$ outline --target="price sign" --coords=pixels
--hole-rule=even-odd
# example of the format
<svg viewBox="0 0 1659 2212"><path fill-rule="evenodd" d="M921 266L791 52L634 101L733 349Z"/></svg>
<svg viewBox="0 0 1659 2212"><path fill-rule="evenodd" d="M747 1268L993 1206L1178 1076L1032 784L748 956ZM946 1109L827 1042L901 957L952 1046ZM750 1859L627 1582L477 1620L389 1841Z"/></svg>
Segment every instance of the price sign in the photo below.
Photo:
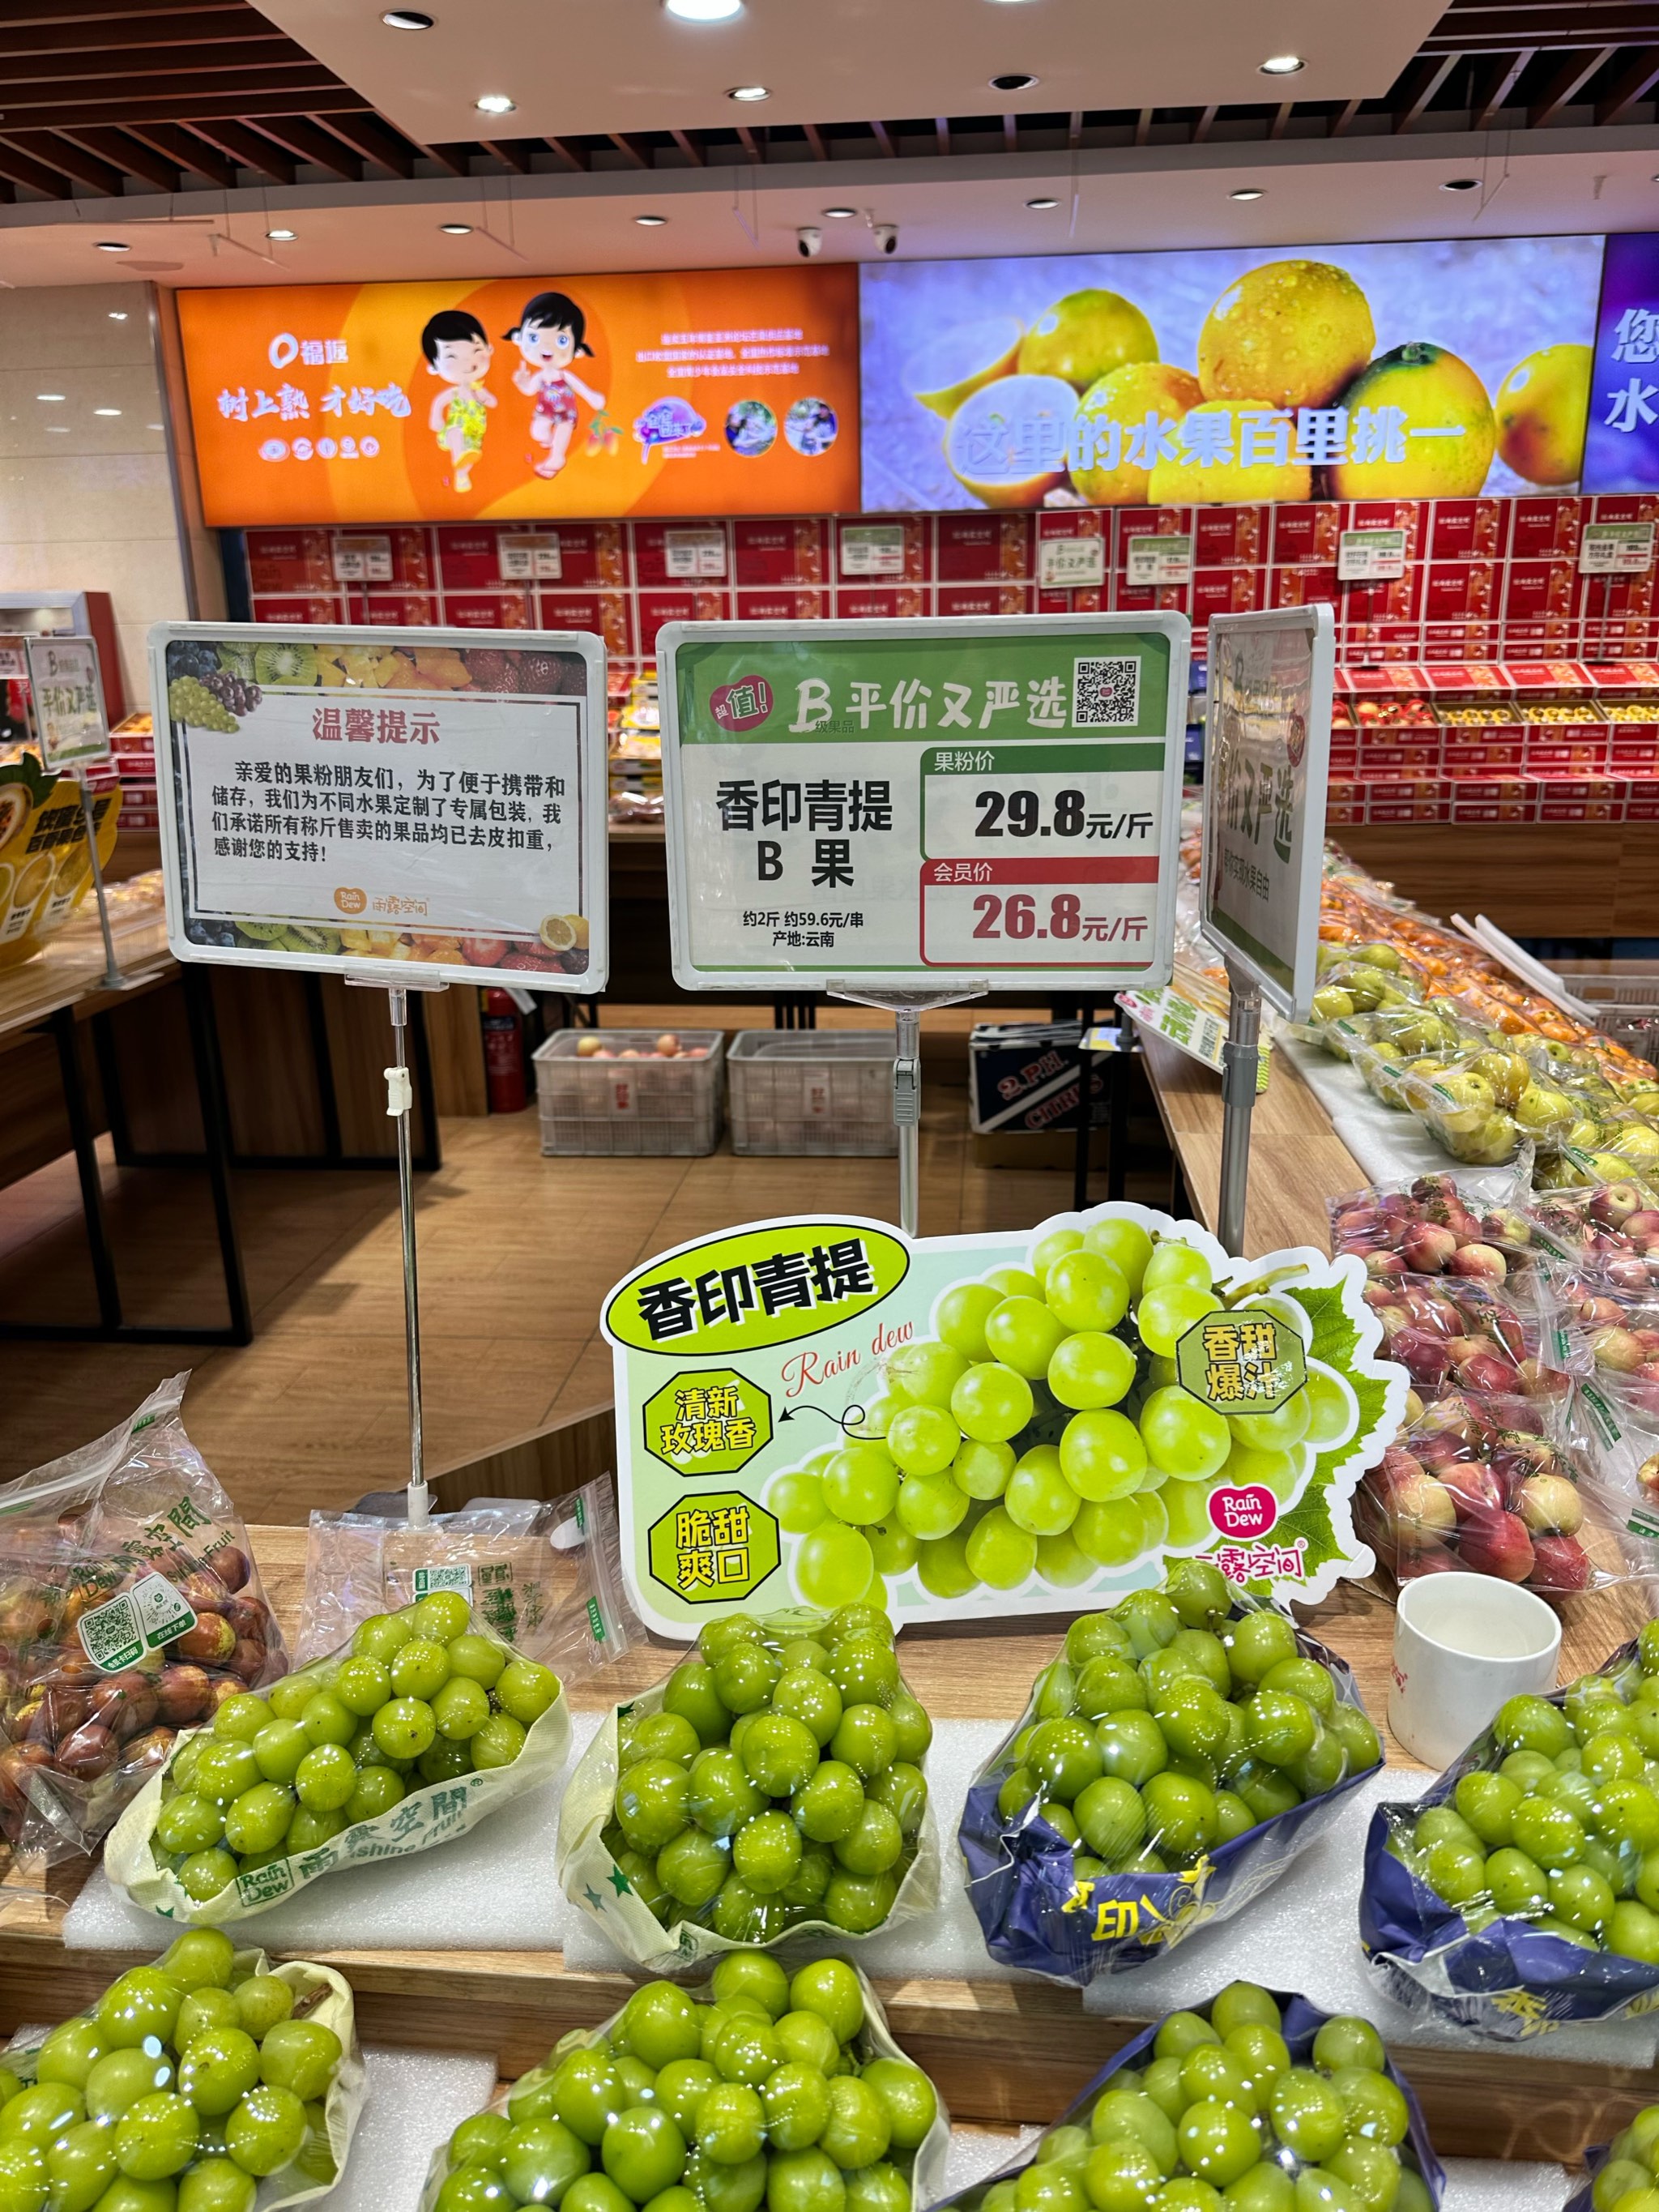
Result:
<svg viewBox="0 0 1659 2212"><path fill-rule="evenodd" d="M1340 581L1374 581L1398 580L1405 574L1407 532L1403 529L1348 530L1339 534L1338 576Z"/></svg>
<svg viewBox="0 0 1659 2212"><path fill-rule="evenodd" d="M668 576L674 579L724 579L727 573L726 538L723 530L716 528L700 529L668 529L664 537L665 567Z"/></svg>
<svg viewBox="0 0 1659 2212"><path fill-rule="evenodd" d="M1182 616L1083 615L883 623L670 625L659 635L674 969L684 988L708 991L865 976L899 987L1014 971L1030 982L1076 981L1082 973L1153 984L1170 975L1189 625Z"/></svg>
<svg viewBox="0 0 1659 2212"><path fill-rule="evenodd" d="M1089 588L1102 586L1105 580L1105 542L1101 536L1044 537L1039 539L1038 583L1042 588Z"/></svg>
<svg viewBox="0 0 1659 2212"><path fill-rule="evenodd" d="M332 550L332 564L336 580L346 583L390 583L393 578L392 544L389 535L356 536L337 540Z"/></svg>
<svg viewBox="0 0 1659 2212"><path fill-rule="evenodd" d="M1326 811L1334 647L1333 611L1328 604L1267 612L1212 617L1209 626L1206 756L1200 877L1200 927L1203 937L1256 981L1269 1001L1290 1019L1304 1019L1314 987Z"/></svg>
<svg viewBox="0 0 1659 2212"><path fill-rule="evenodd" d="M608 974L605 669L603 644L592 635L160 623L149 634L169 947L179 959L368 975L382 982L422 979L586 993L603 989Z"/></svg>
<svg viewBox="0 0 1659 2212"><path fill-rule="evenodd" d="M1193 571L1193 541L1190 535L1134 537L1127 541L1127 581L1133 586L1182 586L1191 582Z"/></svg>
<svg viewBox="0 0 1659 2212"><path fill-rule="evenodd" d="M1655 524L1649 521L1623 524L1595 523L1584 525L1581 536L1578 567L1580 574L1612 575L1644 574L1654 566Z"/></svg>
<svg viewBox="0 0 1659 2212"><path fill-rule="evenodd" d="M562 577L562 547L557 535L531 535L503 536L497 540L499 575L503 581L560 581Z"/></svg>
<svg viewBox="0 0 1659 2212"><path fill-rule="evenodd" d="M96 646L92 639L46 635L27 639L27 655L36 728L46 767L57 769L82 766L110 757L110 740Z"/></svg>
<svg viewBox="0 0 1659 2212"><path fill-rule="evenodd" d="M27 649L28 641L23 635L0 637L0 680L28 680Z"/></svg>
<svg viewBox="0 0 1659 2212"><path fill-rule="evenodd" d="M902 524L842 525L840 532L840 569L843 578L903 577L906 565L906 530Z"/></svg>

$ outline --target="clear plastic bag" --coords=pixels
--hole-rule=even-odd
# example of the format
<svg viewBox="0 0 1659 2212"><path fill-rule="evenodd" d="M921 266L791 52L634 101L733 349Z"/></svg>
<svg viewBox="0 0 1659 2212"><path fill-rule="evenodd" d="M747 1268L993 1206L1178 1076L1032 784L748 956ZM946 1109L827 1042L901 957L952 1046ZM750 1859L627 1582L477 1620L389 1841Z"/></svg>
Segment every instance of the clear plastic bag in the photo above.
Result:
<svg viewBox="0 0 1659 2212"><path fill-rule="evenodd" d="M1522 1210L1536 1250L1545 1266L1575 1273L1617 1291L1640 1293L1650 1286L1659 1295L1659 1212L1634 1182L1595 1183L1573 1188L1532 1192Z"/></svg>
<svg viewBox="0 0 1659 2212"><path fill-rule="evenodd" d="M1360 1256L1368 1274L1378 1279L1404 1274L1460 1276L1495 1287L1539 1262L1532 1224L1522 1204L1529 1194L1524 1179L1530 1156L1509 1168L1462 1175L1431 1174L1394 1184L1370 1185L1327 1200L1332 1255Z"/></svg>
<svg viewBox="0 0 1659 2212"><path fill-rule="evenodd" d="M363 1620L441 1589L454 1589L472 1603L489 1627L525 1655L550 1665L565 1680L586 1679L611 1665L645 1636L623 1588L614 1493L608 1481L596 1480L555 1501L503 1500L473 1504L454 1513L434 1516L425 1528L361 1513L313 1513L309 1526L304 1606L296 1658L301 1665L343 1644Z"/></svg>
<svg viewBox="0 0 1659 2212"><path fill-rule="evenodd" d="M170 1753L179 1731L205 1723L227 1696L275 1681L289 1667L280 1631L263 1594L244 1522L186 1435L179 1415L187 1374L164 1382L127 1420L95 1441L0 1488L0 1833L22 1859L48 1863L92 1850Z"/></svg>
<svg viewBox="0 0 1659 2212"><path fill-rule="evenodd" d="M1384 1356L1405 1367L1419 1401L1426 1403L1453 1389L1547 1400L1564 1394L1572 1376L1588 1374L1592 1363L1584 1332L1563 1316L1547 1282L1534 1273L1495 1288L1479 1279L1451 1275L1424 1276L1404 1273L1373 1279L1361 1294L1384 1328Z"/></svg>

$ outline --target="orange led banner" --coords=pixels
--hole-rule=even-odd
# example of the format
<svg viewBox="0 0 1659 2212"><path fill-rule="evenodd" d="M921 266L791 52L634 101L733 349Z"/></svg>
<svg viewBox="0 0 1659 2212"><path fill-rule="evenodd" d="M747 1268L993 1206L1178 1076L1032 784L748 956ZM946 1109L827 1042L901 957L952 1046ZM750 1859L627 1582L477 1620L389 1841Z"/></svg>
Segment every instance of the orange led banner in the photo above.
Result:
<svg viewBox="0 0 1659 2212"><path fill-rule="evenodd" d="M179 295L191 415L206 520L210 526L836 511L859 506L857 270L849 266L193 291Z"/></svg>

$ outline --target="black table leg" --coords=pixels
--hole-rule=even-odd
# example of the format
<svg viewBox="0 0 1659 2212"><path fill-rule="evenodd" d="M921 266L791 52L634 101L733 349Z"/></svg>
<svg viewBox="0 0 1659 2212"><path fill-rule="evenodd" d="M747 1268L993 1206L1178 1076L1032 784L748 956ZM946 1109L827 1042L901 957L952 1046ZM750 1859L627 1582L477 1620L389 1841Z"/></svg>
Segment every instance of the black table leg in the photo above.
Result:
<svg viewBox="0 0 1659 2212"><path fill-rule="evenodd" d="M210 1002L211 971L186 966L183 977L208 1171L229 1317L228 1333L224 1340L239 1346L251 1343L253 1333L242 1263L235 1229L230 1184L230 1148L222 1067Z"/></svg>
<svg viewBox="0 0 1659 2212"><path fill-rule="evenodd" d="M104 1215L100 1169L79 1052L79 1042L72 1010L66 1007L56 1011L49 1019L57 1049L68 1127L76 1164L89 1255L97 1293L100 1330L112 1334L122 1327L121 1299Z"/></svg>

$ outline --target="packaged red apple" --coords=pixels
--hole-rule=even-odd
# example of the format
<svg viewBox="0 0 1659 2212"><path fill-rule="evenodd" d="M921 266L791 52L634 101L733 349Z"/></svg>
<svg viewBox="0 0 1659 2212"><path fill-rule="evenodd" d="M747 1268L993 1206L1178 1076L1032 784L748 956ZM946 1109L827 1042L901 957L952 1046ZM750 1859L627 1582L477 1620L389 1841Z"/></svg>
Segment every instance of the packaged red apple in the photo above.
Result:
<svg viewBox="0 0 1659 2212"><path fill-rule="evenodd" d="M1373 1185L1327 1200L1334 1256L1358 1255L1372 1278L1448 1274L1497 1287L1536 1263L1533 1227L1526 1212L1515 1204L1515 1177L1507 1173L1484 1176L1430 1173L1399 1186Z"/></svg>
<svg viewBox="0 0 1659 2212"><path fill-rule="evenodd" d="M243 1522L185 1431L179 1414L187 1376L163 1382L130 1419L99 1439L0 1488L0 1832L22 1858L52 1861L91 1850L171 1753L179 1729L201 1725L224 1701L280 1678L288 1668L280 1632L261 1589Z"/></svg>
<svg viewBox="0 0 1659 2212"><path fill-rule="evenodd" d="M1659 1291L1659 1210L1633 1180L1533 1192L1523 1212L1535 1249L1543 1263L1602 1283L1616 1292Z"/></svg>
<svg viewBox="0 0 1659 2212"><path fill-rule="evenodd" d="M1659 1429L1659 1285L1651 1285L1641 1293L1613 1289L1605 1282L1574 1273L1560 1276L1556 1287L1563 1306L1582 1334L1593 1368L1587 1389L1601 1404L1611 1403L1629 1424Z"/></svg>
<svg viewBox="0 0 1659 2212"><path fill-rule="evenodd" d="M337 1652L277 1681L268 1694L233 1695L217 1707L210 1727L186 1734L122 1816L105 1846L106 1874L137 1902L170 1921L221 1925L251 1917L341 1867L412 1855L454 1839L528 1790L555 1777L568 1755L571 1729L562 1686L550 1669L517 1653L489 1629L456 1590L436 1589L398 1612L371 1616Z"/></svg>
<svg viewBox="0 0 1659 2212"><path fill-rule="evenodd" d="M1383 1356L1405 1367L1419 1401L1427 1403L1451 1389L1547 1401L1563 1395L1574 1373L1589 1372L1589 1358L1583 1331L1563 1322L1547 1283L1535 1274L1498 1288L1470 1276L1400 1274L1376 1278L1361 1293L1381 1322L1384 1336Z"/></svg>

